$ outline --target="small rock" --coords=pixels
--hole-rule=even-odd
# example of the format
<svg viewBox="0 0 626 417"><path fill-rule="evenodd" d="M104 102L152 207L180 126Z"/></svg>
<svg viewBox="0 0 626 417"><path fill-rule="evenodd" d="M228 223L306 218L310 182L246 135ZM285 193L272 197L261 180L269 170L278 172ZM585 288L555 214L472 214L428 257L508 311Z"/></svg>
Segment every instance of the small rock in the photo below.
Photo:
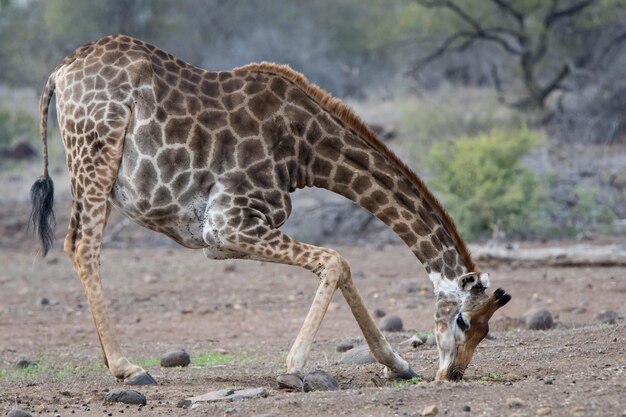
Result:
<svg viewBox="0 0 626 417"><path fill-rule="evenodd" d="M179 366L181 367L185 367L190 364L190 355L183 349L178 350L173 350L168 352L162 356L160 362L161 366L166 367L175 367Z"/></svg>
<svg viewBox="0 0 626 417"><path fill-rule="evenodd" d="M436 337L432 334L428 336L425 342L425 345L431 347L436 346Z"/></svg>
<svg viewBox="0 0 626 417"><path fill-rule="evenodd" d="M506 401L508 407L513 409L520 408L524 407L525 405L523 401L519 398L513 397L512 398L508 398Z"/></svg>
<svg viewBox="0 0 626 417"><path fill-rule="evenodd" d="M239 401L250 398L265 397L267 396L267 390L264 388L252 388L254 389L234 390L235 389L225 390L213 391L200 396L192 397L181 400L178 402L178 406L181 407L188 408L200 403L208 403L220 401Z"/></svg>
<svg viewBox="0 0 626 417"><path fill-rule="evenodd" d="M616 312L611 310L607 310L599 314L595 317L595 321L598 323L603 324L608 324L612 325L616 323L620 318L619 314Z"/></svg>
<svg viewBox="0 0 626 417"><path fill-rule="evenodd" d="M16 363L16 368L25 369L31 367L36 367L37 365L37 363L28 359L22 358L23 359L19 359Z"/></svg>
<svg viewBox="0 0 626 417"><path fill-rule="evenodd" d="M401 318L395 315L387 315L380 320L379 325L380 329L384 331L397 332L403 330L403 324Z"/></svg>
<svg viewBox="0 0 626 417"><path fill-rule="evenodd" d="M255 388L251 389L237 390L231 395L231 401L240 401L244 399L262 397L267 397L267 392L265 388Z"/></svg>
<svg viewBox="0 0 626 417"><path fill-rule="evenodd" d="M410 343L413 348L417 348L419 346L424 344L427 338L425 336L421 335L413 335L413 336L405 342Z"/></svg>
<svg viewBox="0 0 626 417"><path fill-rule="evenodd" d="M150 274L146 274L143 278L144 282L148 284L153 284L158 282L158 280L157 276Z"/></svg>
<svg viewBox="0 0 626 417"><path fill-rule="evenodd" d="M400 291L407 292L405 293L411 294L415 293L419 291L419 287L414 283L410 282L411 283L400 283L397 287Z"/></svg>
<svg viewBox="0 0 626 417"><path fill-rule="evenodd" d="M345 352L353 348L355 346L351 343L347 342L340 342L342 343L337 344L336 348L337 352Z"/></svg>
<svg viewBox="0 0 626 417"><path fill-rule="evenodd" d="M551 378L545 378L544 380L544 384L548 385L552 385L553 383L553 379Z"/></svg>
<svg viewBox="0 0 626 417"><path fill-rule="evenodd" d="M133 404L146 405L147 401L145 396L141 393L137 391L133 390L118 389L114 389L109 391L105 397L103 402L118 402L128 404Z"/></svg>
<svg viewBox="0 0 626 417"><path fill-rule="evenodd" d="M438 410L437 406L433 405L431 405L424 407L424 409L422 411L421 416L433 416L437 415L439 410Z"/></svg>
<svg viewBox="0 0 626 417"><path fill-rule="evenodd" d="M465 412L469 412L471 411L471 407L468 405L464 405L462 408L463 411Z"/></svg>
<svg viewBox="0 0 626 417"><path fill-rule="evenodd" d="M51 299L45 298L47 297L42 297L39 302L40 305L44 306L48 305L53 306L58 305L61 303L57 300Z"/></svg>
<svg viewBox="0 0 626 417"><path fill-rule="evenodd" d="M536 414L537 416L541 416L550 415L552 411L550 407L539 407L541 408L537 409Z"/></svg>
<svg viewBox="0 0 626 417"><path fill-rule="evenodd" d="M15 408L11 410L10 410L6 417L31 417L33 416L29 413L25 411Z"/></svg>
<svg viewBox="0 0 626 417"><path fill-rule="evenodd" d="M332 391L339 390L339 386L334 378L326 372L322 370L314 370L306 375L303 380L303 387L305 392L316 391Z"/></svg>
<svg viewBox="0 0 626 417"><path fill-rule="evenodd" d="M386 314L386 312L382 309L378 308L373 311L375 317L377 318L381 318L385 316Z"/></svg>
<svg viewBox="0 0 626 417"><path fill-rule="evenodd" d="M543 308L538 308L529 311L524 315L526 323L528 329L533 330L546 330L552 328L554 323L552 315L547 309Z"/></svg>
<svg viewBox="0 0 626 417"><path fill-rule="evenodd" d="M375 358L371 354L367 345L361 345L357 346L343 354L340 362L344 364L365 364L376 363Z"/></svg>

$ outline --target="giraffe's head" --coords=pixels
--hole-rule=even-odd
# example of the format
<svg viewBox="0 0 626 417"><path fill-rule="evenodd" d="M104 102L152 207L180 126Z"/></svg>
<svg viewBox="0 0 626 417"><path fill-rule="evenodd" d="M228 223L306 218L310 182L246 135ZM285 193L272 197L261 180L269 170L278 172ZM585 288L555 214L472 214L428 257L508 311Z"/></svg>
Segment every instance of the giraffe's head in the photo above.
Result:
<svg viewBox="0 0 626 417"><path fill-rule="evenodd" d="M489 330L488 322L494 312L506 304L512 297L500 288L488 295L489 277L488 273L467 273L452 282L439 276L430 276L434 283L437 300L435 318L435 333L440 360L439 369L436 375L436 380L445 380L458 381L462 379L465 370L469 364L477 346L487 334Z"/></svg>

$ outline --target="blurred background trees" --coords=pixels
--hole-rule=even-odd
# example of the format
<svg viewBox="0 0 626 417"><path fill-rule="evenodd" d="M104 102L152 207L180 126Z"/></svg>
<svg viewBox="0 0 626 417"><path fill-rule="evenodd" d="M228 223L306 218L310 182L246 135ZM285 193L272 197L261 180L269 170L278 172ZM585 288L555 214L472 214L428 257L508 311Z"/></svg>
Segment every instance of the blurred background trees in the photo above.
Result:
<svg viewBox="0 0 626 417"><path fill-rule="evenodd" d="M317 0L313 2L294 2L286 0L108 0L0 0L0 147L11 146L36 130L38 89L59 60L82 43L113 33L124 33L146 40L193 64L212 70L223 70L254 61L266 60L289 64L332 93L350 102L367 121L378 125L392 139L390 143L432 185L467 233L477 239L493 236L495 229L508 237L523 238L615 231L626 214L626 2L621 0ZM485 180L467 182L466 176Z"/></svg>

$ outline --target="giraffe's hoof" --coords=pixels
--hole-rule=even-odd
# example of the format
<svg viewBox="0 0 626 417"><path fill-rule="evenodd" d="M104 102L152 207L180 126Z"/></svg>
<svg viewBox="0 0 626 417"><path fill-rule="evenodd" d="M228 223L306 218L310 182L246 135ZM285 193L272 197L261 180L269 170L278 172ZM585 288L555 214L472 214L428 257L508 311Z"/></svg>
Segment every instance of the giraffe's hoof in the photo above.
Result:
<svg viewBox="0 0 626 417"><path fill-rule="evenodd" d="M304 391L303 379L301 375L296 373L289 373L283 374L278 376L277 379L278 385L280 389L284 389L298 391Z"/></svg>
<svg viewBox="0 0 626 417"><path fill-rule="evenodd" d="M422 378L421 376L409 367L408 369L403 371L397 372L392 372L390 376L393 379L399 379L410 380L414 378Z"/></svg>
<svg viewBox="0 0 626 417"><path fill-rule="evenodd" d="M148 373L144 372L133 376L125 380L125 384L130 385L158 385L157 381Z"/></svg>

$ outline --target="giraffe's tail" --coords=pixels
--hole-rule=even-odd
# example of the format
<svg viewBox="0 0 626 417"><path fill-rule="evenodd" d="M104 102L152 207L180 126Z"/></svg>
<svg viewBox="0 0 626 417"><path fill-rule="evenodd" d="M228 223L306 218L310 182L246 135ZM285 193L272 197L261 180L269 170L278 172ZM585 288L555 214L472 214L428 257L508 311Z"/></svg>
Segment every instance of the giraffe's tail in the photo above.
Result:
<svg viewBox="0 0 626 417"><path fill-rule="evenodd" d="M44 257L52 245L54 238L54 229L55 221L53 209L54 193L54 187L53 182L49 175L48 168L47 125L47 120L49 105L55 90L55 79L56 71L50 75L42 92L40 100L40 129L43 148L43 172L40 178L35 182L31 188L31 195L32 209L29 224L33 226L34 231L40 240Z"/></svg>

